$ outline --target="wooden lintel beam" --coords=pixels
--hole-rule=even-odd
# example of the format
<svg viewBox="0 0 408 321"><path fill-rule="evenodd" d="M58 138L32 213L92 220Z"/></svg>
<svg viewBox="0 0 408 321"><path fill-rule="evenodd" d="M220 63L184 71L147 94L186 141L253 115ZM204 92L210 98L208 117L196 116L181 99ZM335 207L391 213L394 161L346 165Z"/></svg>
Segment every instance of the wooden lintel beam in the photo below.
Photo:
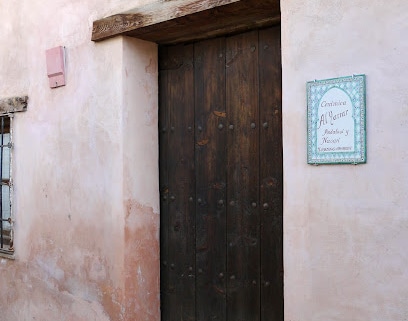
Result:
<svg viewBox="0 0 408 321"><path fill-rule="evenodd" d="M280 23L279 1L255 0L247 0L204 11L142 28L136 29L126 33L125 35L162 44L173 44L194 41L247 31L253 29L275 25Z"/></svg>
<svg viewBox="0 0 408 321"><path fill-rule="evenodd" d="M27 109L28 96L19 96L17 97L13 97L0 99L0 114L5 114L9 113L26 111Z"/></svg>
<svg viewBox="0 0 408 321"><path fill-rule="evenodd" d="M99 41L130 32L137 29L146 27L193 14L203 11L239 2L244 0L171 0L156 2L143 6L137 9L98 20L93 22L92 39L94 41Z"/></svg>

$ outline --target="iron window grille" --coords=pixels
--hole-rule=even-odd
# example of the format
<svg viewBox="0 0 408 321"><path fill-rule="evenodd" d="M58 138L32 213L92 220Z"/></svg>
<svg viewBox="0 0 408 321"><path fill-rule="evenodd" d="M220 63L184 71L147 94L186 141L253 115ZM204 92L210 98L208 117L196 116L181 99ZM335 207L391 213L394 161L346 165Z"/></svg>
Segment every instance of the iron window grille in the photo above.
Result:
<svg viewBox="0 0 408 321"><path fill-rule="evenodd" d="M13 139L12 141L13 133L13 114L0 115L0 170L1 182L0 205L0 253L4 254L13 255L14 251L13 242L13 222L14 224L12 206L13 187L12 174L12 157Z"/></svg>

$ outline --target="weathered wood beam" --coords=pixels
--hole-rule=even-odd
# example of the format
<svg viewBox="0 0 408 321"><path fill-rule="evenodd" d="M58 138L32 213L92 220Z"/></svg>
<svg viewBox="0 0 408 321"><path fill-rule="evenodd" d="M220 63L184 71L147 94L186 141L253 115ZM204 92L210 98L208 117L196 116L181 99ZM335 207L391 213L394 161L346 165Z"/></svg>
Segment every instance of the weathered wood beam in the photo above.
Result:
<svg viewBox="0 0 408 321"><path fill-rule="evenodd" d="M0 114L5 114L9 113L26 111L27 109L28 96L19 96L17 97L12 97L0 99Z"/></svg>
<svg viewBox="0 0 408 321"><path fill-rule="evenodd" d="M279 0L171 0L163 2L158 2L124 13L105 18L94 22L92 37L92 41L100 41L121 34L164 44L215 37L227 33L239 32L248 29L270 25L280 21L280 7Z"/></svg>
<svg viewBox="0 0 408 321"><path fill-rule="evenodd" d="M163 44L172 44L215 37L227 34L242 32L247 30L269 26L280 22L280 15L279 6L271 5L272 1L260 1L248 0L238 2L209 10L171 20L155 25L129 31L126 35Z"/></svg>
<svg viewBox="0 0 408 321"><path fill-rule="evenodd" d="M142 28L160 23L206 10L240 1L241 0L172 0L166 1L155 2L124 13L115 15L93 22L92 41L98 41L102 40L140 28Z"/></svg>

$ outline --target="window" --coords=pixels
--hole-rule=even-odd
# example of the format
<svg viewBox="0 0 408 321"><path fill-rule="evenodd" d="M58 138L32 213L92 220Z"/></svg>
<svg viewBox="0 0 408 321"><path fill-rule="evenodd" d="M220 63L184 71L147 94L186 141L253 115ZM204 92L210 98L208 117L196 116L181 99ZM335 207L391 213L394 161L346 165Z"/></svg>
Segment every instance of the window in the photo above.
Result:
<svg viewBox="0 0 408 321"><path fill-rule="evenodd" d="M12 255L14 251L13 246L13 233L12 198L12 190L13 186L11 173L12 151L12 124L13 120L12 115L2 115L0 118L0 170L1 182L0 205L0 253Z"/></svg>
<svg viewBox="0 0 408 321"><path fill-rule="evenodd" d="M28 96L15 96L17 97L4 98L0 99L0 175L1 179L0 206L0 256L10 258L14 257L13 227L14 223L13 210L13 206L12 202L13 198L13 179L12 172L13 150L13 115L17 112L23 112L27 110Z"/></svg>

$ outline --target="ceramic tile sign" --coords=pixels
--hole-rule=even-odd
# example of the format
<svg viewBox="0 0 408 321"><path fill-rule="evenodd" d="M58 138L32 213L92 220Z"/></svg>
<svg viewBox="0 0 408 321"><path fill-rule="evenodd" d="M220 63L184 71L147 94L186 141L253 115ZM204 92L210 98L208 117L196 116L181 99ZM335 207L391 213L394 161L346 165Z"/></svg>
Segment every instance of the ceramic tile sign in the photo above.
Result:
<svg viewBox="0 0 408 321"><path fill-rule="evenodd" d="M365 75L354 75L352 76L322 80L311 81L307 83L307 101L308 141L307 160L309 164L357 164L366 162L366 126L365 91Z"/></svg>

